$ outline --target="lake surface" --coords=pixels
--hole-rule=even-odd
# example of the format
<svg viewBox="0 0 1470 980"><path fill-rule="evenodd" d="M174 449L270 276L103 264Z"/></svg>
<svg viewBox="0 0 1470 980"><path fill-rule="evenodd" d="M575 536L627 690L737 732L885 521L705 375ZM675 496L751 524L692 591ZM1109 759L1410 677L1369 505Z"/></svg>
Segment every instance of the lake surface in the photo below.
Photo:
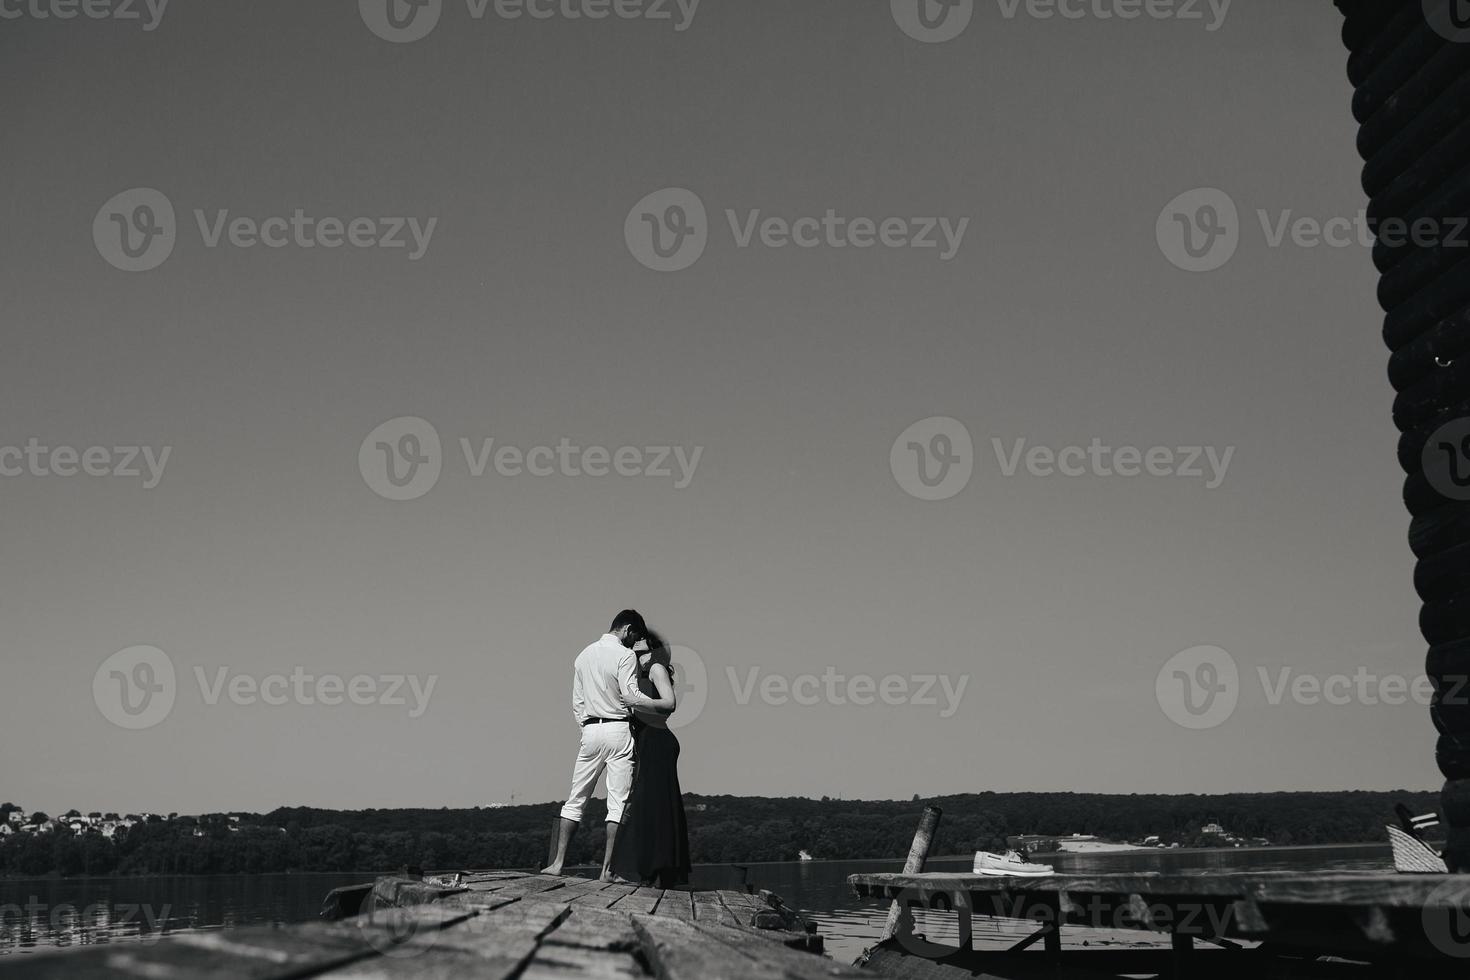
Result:
<svg viewBox="0 0 1470 980"><path fill-rule="evenodd" d="M41 949L113 942L144 942L178 932L307 921L316 917L327 892L338 886L372 881L376 872L353 875L313 874L243 876L0 880L0 955L23 955ZM749 883L775 892L819 924L831 956L848 963L877 938L886 918L886 903L854 899L845 883L849 874L901 870L902 860L871 860L749 865ZM1053 855L1045 858L1064 874L1146 872L1187 874L1228 871L1392 870L1388 844L1202 851L1156 850L1098 855ZM693 888L740 888L741 872L729 866L697 866ZM954 916L939 916L922 929L939 942L952 927ZM930 871L969 871L970 859L931 860Z"/></svg>

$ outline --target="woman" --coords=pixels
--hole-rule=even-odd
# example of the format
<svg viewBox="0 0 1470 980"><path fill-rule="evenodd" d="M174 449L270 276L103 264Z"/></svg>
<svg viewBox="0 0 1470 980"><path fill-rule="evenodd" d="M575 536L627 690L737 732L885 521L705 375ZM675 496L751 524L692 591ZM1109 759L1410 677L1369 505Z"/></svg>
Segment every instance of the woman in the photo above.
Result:
<svg viewBox="0 0 1470 980"><path fill-rule="evenodd" d="M635 708L636 770L623 825L618 832L612 866L614 875L626 882L669 889L689 882L690 862L686 821L677 771L680 744L668 726L668 717L677 707L670 652L662 638L650 632L647 650L639 651L639 689L661 705L651 712Z"/></svg>

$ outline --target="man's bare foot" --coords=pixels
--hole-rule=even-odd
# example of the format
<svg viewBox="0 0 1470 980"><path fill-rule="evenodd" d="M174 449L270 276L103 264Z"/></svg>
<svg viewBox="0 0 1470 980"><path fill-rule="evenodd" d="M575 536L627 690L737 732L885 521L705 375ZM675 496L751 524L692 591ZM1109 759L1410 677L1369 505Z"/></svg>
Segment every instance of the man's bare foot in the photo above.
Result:
<svg viewBox="0 0 1470 980"><path fill-rule="evenodd" d="M562 876L563 872L562 865L556 864L547 867L541 870L540 874L555 876Z"/></svg>
<svg viewBox="0 0 1470 980"><path fill-rule="evenodd" d="M616 883L616 878L610 871L604 870L598 880L604 883Z"/></svg>

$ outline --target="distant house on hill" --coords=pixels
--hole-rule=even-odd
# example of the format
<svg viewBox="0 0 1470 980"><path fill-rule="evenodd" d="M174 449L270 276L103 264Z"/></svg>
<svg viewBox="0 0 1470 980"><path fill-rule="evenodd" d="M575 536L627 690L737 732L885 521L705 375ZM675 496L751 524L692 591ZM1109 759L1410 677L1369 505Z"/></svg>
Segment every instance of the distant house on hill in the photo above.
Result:
<svg viewBox="0 0 1470 980"><path fill-rule="evenodd" d="M25 824L25 817L22 811L18 810L11 810L7 816L8 823L15 826L19 826Z"/></svg>
<svg viewBox="0 0 1470 980"><path fill-rule="evenodd" d="M1210 823L1201 828L1201 833L1205 834L1220 835L1224 835L1226 832L1222 825L1218 823Z"/></svg>

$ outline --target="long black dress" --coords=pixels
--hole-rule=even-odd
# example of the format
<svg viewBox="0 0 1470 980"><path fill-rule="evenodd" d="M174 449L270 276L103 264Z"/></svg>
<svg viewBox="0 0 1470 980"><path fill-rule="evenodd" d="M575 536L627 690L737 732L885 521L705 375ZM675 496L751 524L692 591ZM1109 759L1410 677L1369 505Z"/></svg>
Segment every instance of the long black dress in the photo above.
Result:
<svg viewBox="0 0 1470 980"><path fill-rule="evenodd" d="M677 737L666 728L639 723L636 727L636 770L629 801L617 838L612 865L613 872L625 879L667 889L687 884L691 867L686 820L677 770L680 747ZM647 682L640 678L640 686Z"/></svg>

